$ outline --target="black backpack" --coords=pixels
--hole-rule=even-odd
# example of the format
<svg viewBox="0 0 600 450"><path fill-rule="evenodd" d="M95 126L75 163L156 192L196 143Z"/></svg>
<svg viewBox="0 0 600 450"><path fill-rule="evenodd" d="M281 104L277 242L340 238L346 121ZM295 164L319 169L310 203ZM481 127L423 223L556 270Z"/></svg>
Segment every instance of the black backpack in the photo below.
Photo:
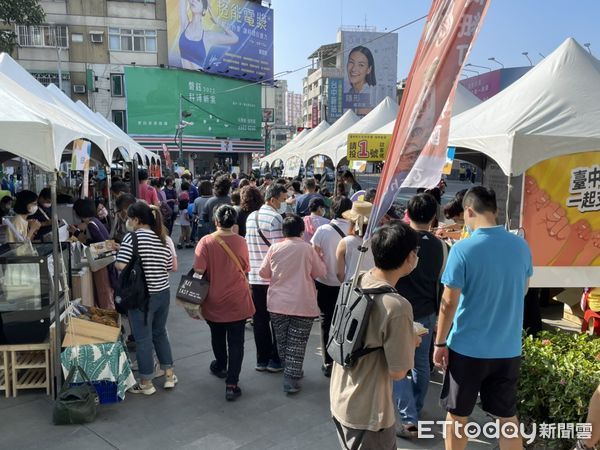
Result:
<svg viewBox="0 0 600 450"><path fill-rule="evenodd" d="M398 292L393 287L385 287L366 289L357 286L352 290L352 279L342 285L337 299L332 322L329 340L327 344L327 351L333 360L347 369L352 368L359 358L372 352L381 349L382 347L364 348L364 340L375 296L381 294ZM357 282L363 277L361 273Z"/></svg>
<svg viewBox="0 0 600 450"><path fill-rule="evenodd" d="M115 299L115 305L118 312L125 314L130 310L137 309L147 312L149 296L141 259L138 253L138 241L136 233L132 231L132 256L130 260L119 276Z"/></svg>

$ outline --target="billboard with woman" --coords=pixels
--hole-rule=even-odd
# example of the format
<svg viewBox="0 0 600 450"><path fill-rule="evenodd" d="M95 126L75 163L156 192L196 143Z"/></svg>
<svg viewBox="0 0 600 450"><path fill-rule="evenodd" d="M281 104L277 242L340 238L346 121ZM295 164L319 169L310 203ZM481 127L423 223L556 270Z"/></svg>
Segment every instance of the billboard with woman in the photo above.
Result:
<svg viewBox="0 0 600 450"><path fill-rule="evenodd" d="M341 36L344 58L343 110L352 109L359 115L365 115L370 111L387 96L395 98L396 94L397 72L398 40L397 34L392 34L374 32L352 31L342 31Z"/></svg>
<svg viewBox="0 0 600 450"><path fill-rule="evenodd" d="M206 72L251 81L268 80L273 77L273 11L259 3L241 0L167 0L168 61L170 66Z"/></svg>

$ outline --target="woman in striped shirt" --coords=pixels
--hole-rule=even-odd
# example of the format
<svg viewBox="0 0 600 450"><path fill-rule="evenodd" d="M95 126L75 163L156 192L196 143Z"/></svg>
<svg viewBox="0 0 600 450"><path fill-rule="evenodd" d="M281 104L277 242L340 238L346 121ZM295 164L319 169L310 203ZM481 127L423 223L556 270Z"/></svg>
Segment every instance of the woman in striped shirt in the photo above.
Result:
<svg viewBox="0 0 600 450"><path fill-rule="evenodd" d="M173 359L169 340L166 329L170 299L169 272L173 265L173 256L166 242L166 232L160 211L157 206L150 206L141 200L128 207L127 230L137 234L137 252L142 264L149 296L148 312L138 309L127 311L137 346L136 355L139 369L140 381L130 392L151 395L157 391L152 382L154 370L153 348L156 353L161 369L165 371L164 389L174 388L178 380L173 371ZM132 234L130 233L123 238L117 258L116 268L123 270L132 258L133 252Z"/></svg>

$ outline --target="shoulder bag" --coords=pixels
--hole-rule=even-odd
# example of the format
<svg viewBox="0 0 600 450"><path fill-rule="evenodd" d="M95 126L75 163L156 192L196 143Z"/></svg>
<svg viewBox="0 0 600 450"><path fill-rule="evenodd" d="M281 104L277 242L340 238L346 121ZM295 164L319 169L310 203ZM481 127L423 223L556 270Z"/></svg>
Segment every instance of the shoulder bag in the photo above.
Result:
<svg viewBox="0 0 600 450"><path fill-rule="evenodd" d="M257 231L259 235L265 244L269 247L271 246L271 244L267 238L265 236L260 228L259 223L259 211L261 210L257 210L255 216L256 228L257 226Z"/></svg>
<svg viewBox="0 0 600 450"><path fill-rule="evenodd" d="M99 397L96 390L84 370L78 365L72 365L66 380L54 404L53 413L53 424L58 425L83 424L93 422L97 414L97 406L99 403ZM70 386L74 378L77 370L84 381L82 384Z"/></svg>
<svg viewBox="0 0 600 450"><path fill-rule="evenodd" d="M221 237L217 235L213 235L213 236L222 247L234 263L246 281L247 281L246 273L243 270L240 262L238 258L232 250L227 244Z"/></svg>

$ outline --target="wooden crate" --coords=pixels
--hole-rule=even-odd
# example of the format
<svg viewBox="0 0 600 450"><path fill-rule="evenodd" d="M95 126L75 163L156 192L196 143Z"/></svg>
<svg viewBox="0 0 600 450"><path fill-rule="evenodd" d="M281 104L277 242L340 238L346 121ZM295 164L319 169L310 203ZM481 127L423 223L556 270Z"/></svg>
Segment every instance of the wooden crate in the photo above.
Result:
<svg viewBox="0 0 600 450"><path fill-rule="evenodd" d="M5 397L8 398L11 396L12 387L11 382L11 372L9 351L3 349L3 346L0 346L0 391L5 391Z"/></svg>
<svg viewBox="0 0 600 450"><path fill-rule="evenodd" d="M11 356L11 371L12 393L15 398L19 390L30 389L46 389L46 392L49 396L53 390L51 379L52 373L49 343L35 344L11 345L6 347Z"/></svg>
<svg viewBox="0 0 600 450"><path fill-rule="evenodd" d="M118 326L114 327L76 318L69 318L67 328L64 335L62 346L67 347L79 345L104 343L109 342L116 342L121 332L121 319L119 315L118 320Z"/></svg>

